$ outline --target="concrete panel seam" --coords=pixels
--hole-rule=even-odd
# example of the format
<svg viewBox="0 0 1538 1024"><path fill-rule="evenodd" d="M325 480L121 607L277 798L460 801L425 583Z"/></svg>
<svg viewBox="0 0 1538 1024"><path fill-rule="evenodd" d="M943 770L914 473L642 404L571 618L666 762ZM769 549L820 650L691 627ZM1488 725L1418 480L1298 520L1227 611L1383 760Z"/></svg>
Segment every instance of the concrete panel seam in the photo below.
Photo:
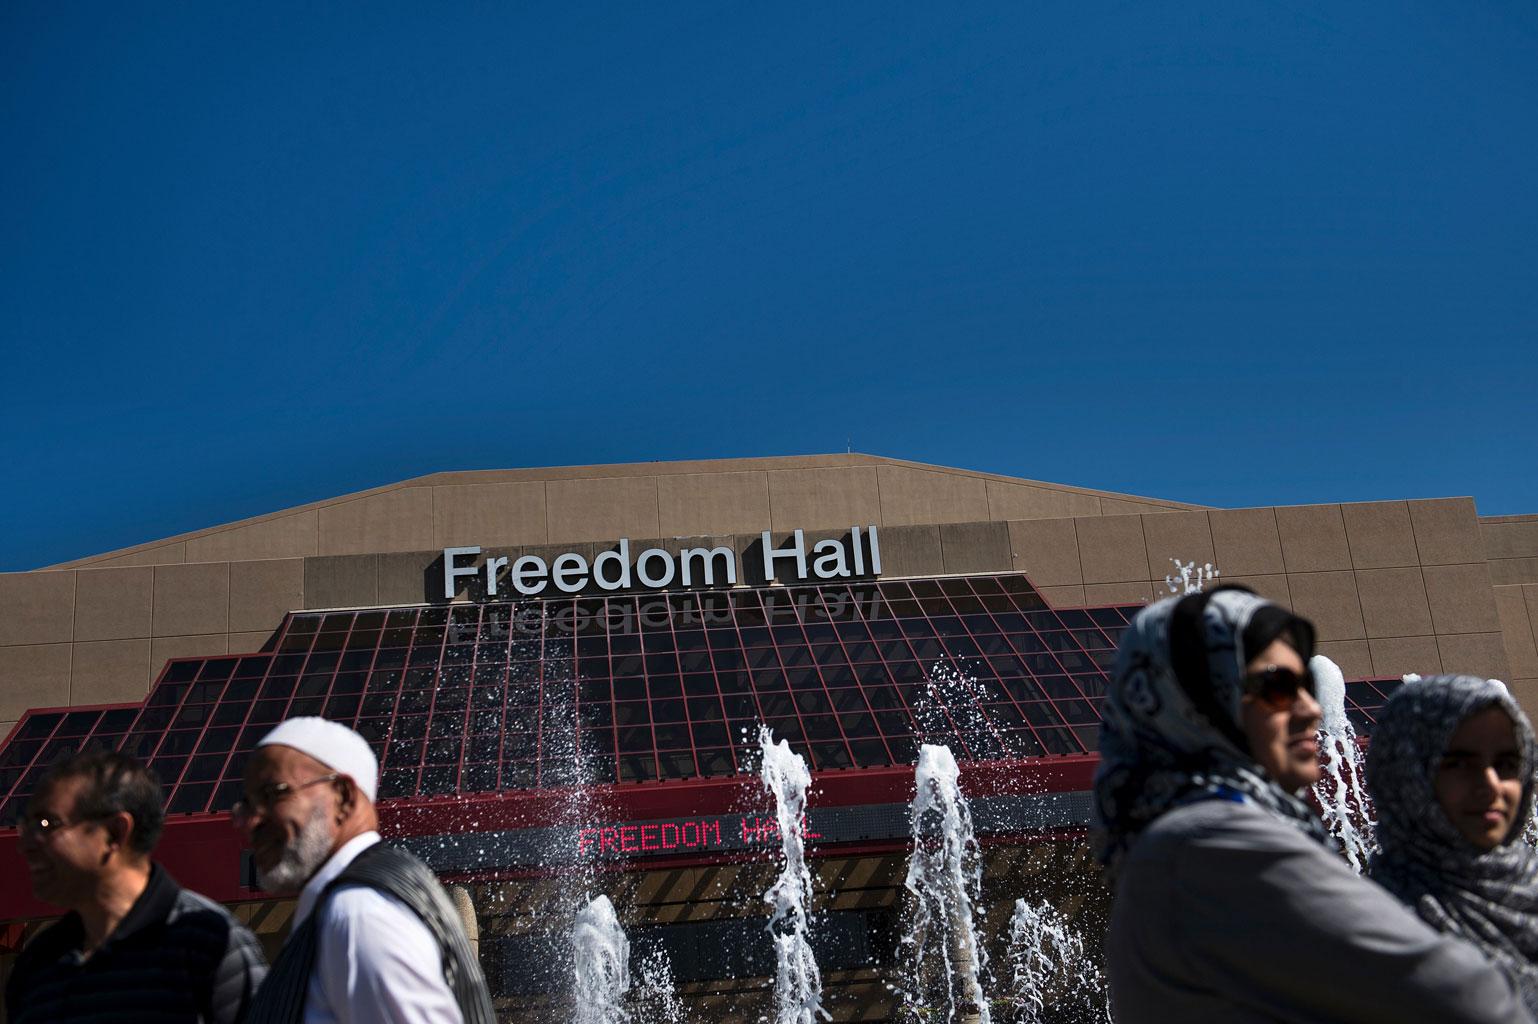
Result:
<svg viewBox="0 0 1538 1024"><path fill-rule="evenodd" d="M1358 613L1363 626L1363 637L1367 637L1365 609L1362 604L1355 566L1355 557L1351 547L1350 531L1345 527L1343 510L1342 513L1342 532L1347 550L1347 565L1350 569L1352 581L1352 587L1358 607ZM1422 580L1423 592L1425 587L1423 573ZM1428 613L1429 611L1429 598L1428 600ZM1432 626L1434 632L1434 622Z"/></svg>
<svg viewBox="0 0 1538 1024"><path fill-rule="evenodd" d="M1077 537L1077 533L1076 518L1070 518L1070 527L1074 536L1074 547L1077 560L1079 564L1080 585L1083 586L1084 572L1082 562L1082 546Z"/></svg>

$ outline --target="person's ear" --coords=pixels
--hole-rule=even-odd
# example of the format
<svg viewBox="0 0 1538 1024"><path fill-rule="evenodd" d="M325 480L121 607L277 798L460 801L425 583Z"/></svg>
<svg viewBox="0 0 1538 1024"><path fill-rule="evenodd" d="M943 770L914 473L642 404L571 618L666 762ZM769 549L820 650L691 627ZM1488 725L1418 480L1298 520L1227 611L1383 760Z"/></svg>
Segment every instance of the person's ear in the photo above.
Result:
<svg viewBox="0 0 1538 1024"><path fill-rule="evenodd" d="M127 850L134 831L134 818L128 811L119 811L102 820L109 850L120 852Z"/></svg>
<svg viewBox="0 0 1538 1024"><path fill-rule="evenodd" d="M352 814L358 803L356 783L349 776L339 776L335 781L338 796L337 817L339 824L347 820Z"/></svg>

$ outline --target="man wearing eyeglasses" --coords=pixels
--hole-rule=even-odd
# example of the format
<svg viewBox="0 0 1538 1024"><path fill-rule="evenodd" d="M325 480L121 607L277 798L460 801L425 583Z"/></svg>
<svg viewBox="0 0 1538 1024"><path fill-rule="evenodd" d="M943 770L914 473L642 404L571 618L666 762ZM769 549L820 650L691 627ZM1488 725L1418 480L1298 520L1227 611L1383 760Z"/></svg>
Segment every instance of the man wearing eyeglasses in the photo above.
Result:
<svg viewBox="0 0 1538 1024"><path fill-rule="evenodd" d="M267 968L257 939L221 906L180 887L151 857L164 821L160 789L152 774L138 761L117 752L91 750L53 767L40 783L20 824L20 845L36 898L68 910L63 918L36 936L21 953L6 987L6 1010L12 1024L40 1022L210 1022L228 1024L241 1020Z"/></svg>
<svg viewBox="0 0 1538 1024"><path fill-rule="evenodd" d="M245 771L246 798L233 809L233 819L249 840L260 886L276 894L298 894L292 930L251 1010L251 1022L303 1022L307 1024L493 1024L495 1017L485 982L451 901L429 868L410 853L380 842L375 807L377 759L365 740L348 727L318 718L300 717L283 722L261 740Z"/></svg>

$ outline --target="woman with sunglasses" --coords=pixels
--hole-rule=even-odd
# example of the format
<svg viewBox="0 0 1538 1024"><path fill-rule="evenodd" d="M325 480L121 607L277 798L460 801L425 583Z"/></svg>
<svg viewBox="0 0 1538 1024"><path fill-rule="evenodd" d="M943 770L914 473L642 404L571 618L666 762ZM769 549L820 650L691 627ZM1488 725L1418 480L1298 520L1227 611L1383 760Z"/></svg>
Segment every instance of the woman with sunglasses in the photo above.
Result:
<svg viewBox="0 0 1538 1024"><path fill-rule="evenodd" d="M1382 849L1370 865L1370 875L1437 930L1470 941L1515 981L1530 1012L1538 1012L1538 857L1522 838L1523 827L1532 817L1535 742L1531 724L1501 682L1468 676L1436 676L1407 682L1394 693L1378 717L1367 759L1367 782L1378 814L1377 837Z"/></svg>
<svg viewBox="0 0 1538 1024"><path fill-rule="evenodd" d="M1297 795L1319 777L1317 734L1321 713L1307 666L1315 642L1312 624L1240 587L1228 587L1159 602L1139 612L1123 636L1102 714L1101 763L1095 776L1096 851L1116 889L1105 954L1119 1024L1160 1021L1518 1022L1531 1020L1506 978L1470 946L1427 927L1384 890L1355 874L1333 850L1315 814Z"/></svg>

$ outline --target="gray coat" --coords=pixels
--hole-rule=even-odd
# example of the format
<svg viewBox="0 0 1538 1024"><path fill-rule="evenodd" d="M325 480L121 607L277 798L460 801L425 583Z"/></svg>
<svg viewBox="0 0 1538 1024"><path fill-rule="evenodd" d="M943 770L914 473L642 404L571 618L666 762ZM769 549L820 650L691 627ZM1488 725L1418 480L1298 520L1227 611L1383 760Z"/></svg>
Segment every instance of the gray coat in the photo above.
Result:
<svg viewBox="0 0 1538 1024"><path fill-rule="evenodd" d="M1141 834L1122 863L1107 941L1107 964L1118 1024L1174 1021L1237 1024L1289 1022L1532 1022L1505 976L1471 946L1433 931L1382 888L1360 877L1311 837L1252 804L1211 798L1166 812Z"/></svg>

